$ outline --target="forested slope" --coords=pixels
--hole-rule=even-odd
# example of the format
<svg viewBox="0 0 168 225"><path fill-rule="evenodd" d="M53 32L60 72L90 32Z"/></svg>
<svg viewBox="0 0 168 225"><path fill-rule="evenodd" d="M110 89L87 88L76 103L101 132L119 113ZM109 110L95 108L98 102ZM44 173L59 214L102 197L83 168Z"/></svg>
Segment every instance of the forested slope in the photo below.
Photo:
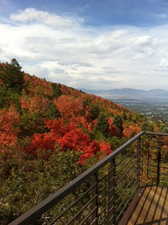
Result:
<svg viewBox="0 0 168 225"><path fill-rule="evenodd" d="M118 146L129 138L143 129L157 131L160 129L160 125L152 121L147 121L145 117L130 111L122 106L97 96L85 93L62 84L52 83L23 72L17 61L13 59L10 63L1 63L0 66L0 177L0 220L5 224L24 212L51 193L59 188L96 162L112 152Z"/></svg>

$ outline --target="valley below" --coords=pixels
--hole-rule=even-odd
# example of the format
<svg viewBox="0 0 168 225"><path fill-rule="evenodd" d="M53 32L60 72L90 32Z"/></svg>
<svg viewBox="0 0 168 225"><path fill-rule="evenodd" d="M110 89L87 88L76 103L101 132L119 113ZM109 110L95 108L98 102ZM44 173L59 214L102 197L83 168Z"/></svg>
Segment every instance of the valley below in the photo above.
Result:
<svg viewBox="0 0 168 225"><path fill-rule="evenodd" d="M123 88L121 89L101 90L89 90L88 92L95 94L108 99L114 102L115 103L120 104L126 107L131 110L139 113L150 118L164 122L168 122L168 92L167 90L159 89L146 90L136 89L127 88Z"/></svg>
<svg viewBox="0 0 168 225"><path fill-rule="evenodd" d="M156 102L149 102L141 100L135 99L121 99L117 98L119 99L112 99L115 103L120 104L127 107L128 108L133 111L141 113L141 114L154 119L160 120L164 122L168 122L168 98L167 100L163 100Z"/></svg>

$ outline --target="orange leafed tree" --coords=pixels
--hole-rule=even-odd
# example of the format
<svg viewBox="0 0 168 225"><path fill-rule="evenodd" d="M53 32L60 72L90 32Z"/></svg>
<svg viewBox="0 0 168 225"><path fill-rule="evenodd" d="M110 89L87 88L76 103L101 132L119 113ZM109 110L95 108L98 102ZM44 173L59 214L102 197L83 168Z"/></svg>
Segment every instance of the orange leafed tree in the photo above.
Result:
<svg viewBox="0 0 168 225"><path fill-rule="evenodd" d="M65 95L60 96L58 99L57 98L54 102L54 103L56 106L58 110L64 118L68 118L79 115L80 113L81 111L82 113L83 108L83 104L80 98L76 98L71 96Z"/></svg>
<svg viewBox="0 0 168 225"><path fill-rule="evenodd" d="M136 125L130 125L130 126L125 128L123 131L123 136L128 137L128 138L140 132L141 130L141 128L135 124Z"/></svg>
<svg viewBox="0 0 168 225"><path fill-rule="evenodd" d="M47 98L45 98L42 96L38 96L30 97L24 96L20 98L20 104L22 109L26 109L28 111L33 113L44 112L48 109L49 102Z"/></svg>

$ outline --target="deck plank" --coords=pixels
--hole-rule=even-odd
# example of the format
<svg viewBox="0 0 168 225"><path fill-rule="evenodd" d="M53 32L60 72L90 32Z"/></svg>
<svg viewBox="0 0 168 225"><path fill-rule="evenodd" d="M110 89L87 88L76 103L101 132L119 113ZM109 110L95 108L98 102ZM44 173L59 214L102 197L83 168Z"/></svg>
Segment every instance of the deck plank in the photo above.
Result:
<svg viewBox="0 0 168 225"><path fill-rule="evenodd" d="M129 221L128 220L128 225L132 225L136 224L137 221L139 216L140 216L142 209L142 208L144 204L146 199L147 199L147 195L149 194L149 189L144 189L144 192L143 190L142 195L134 210L132 213L132 215ZM133 213L135 212L136 210L136 213Z"/></svg>
<svg viewBox="0 0 168 225"><path fill-rule="evenodd" d="M131 225L168 225L168 188L166 187L152 186L154 187L147 187L140 192L141 194L141 198L140 196L136 205L134 200L134 208L130 205L131 210L132 208L131 214L124 217L124 218L128 218L128 221L124 224ZM130 210L128 209L126 213L127 213L127 215Z"/></svg>

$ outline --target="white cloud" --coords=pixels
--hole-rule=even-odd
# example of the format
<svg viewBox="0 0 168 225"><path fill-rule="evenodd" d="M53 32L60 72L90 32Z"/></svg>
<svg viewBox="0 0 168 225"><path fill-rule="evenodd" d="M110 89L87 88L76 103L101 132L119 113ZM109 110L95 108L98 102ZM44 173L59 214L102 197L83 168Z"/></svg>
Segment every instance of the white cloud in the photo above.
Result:
<svg viewBox="0 0 168 225"><path fill-rule="evenodd" d="M34 9L35 8L28 8L23 11L21 11L15 14L12 14L10 17L11 20L24 23L27 22L35 22L42 23L53 26L64 27L68 27L77 26L80 22L84 21L83 20L79 18L73 19L75 18L70 18L57 15L51 14L47 12L42 11Z"/></svg>
<svg viewBox="0 0 168 225"><path fill-rule="evenodd" d="M48 79L53 81L60 82L80 88L112 88L123 87L144 88L148 89L155 88L168 88L168 77L165 75L168 70L168 25L160 26L149 29L134 27L107 27L99 28L86 26L83 20L78 18L71 18L33 9L25 9L9 16L9 23L4 23L0 22L0 59L5 61L15 57L20 61L26 71Z"/></svg>

